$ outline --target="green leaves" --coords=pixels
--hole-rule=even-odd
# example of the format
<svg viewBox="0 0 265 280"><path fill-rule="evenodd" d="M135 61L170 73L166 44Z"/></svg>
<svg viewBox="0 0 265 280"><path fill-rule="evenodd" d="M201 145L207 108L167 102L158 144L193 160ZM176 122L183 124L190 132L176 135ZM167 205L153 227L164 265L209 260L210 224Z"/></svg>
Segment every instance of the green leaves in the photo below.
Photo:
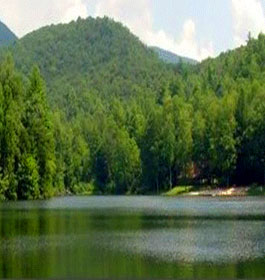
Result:
<svg viewBox="0 0 265 280"><path fill-rule="evenodd" d="M32 155L26 154L24 154L21 159L21 160L18 171L19 184L18 189L18 198L21 199L36 199L40 198L40 188L39 183L40 181L38 169L38 165L35 159Z"/></svg>
<svg viewBox="0 0 265 280"><path fill-rule="evenodd" d="M44 28L27 36L10 48L20 69L27 75L34 62L38 63L48 85L48 104L45 84L38 67L34 67L28 79L17 74L10 54L0 67L0 199L28 199L47 198L57 194L74 193L112 193L116 194L154 192L164 191L178 184L235 184L264 183L265 97L264 34L260 35L258 40L250 39L247 46L221 55L215 59L209 59L196 66L179 65L173 68L160 62L157 57L125 28L109 19L97 19L79 20L75 23Z"/></svg>
<svg viewBox="0 0 265 280"><path fill-rule="evenodd" d="M0 110L0 129L1 133L0 170L0 176L1 180L0 187L2 195L8 199L34 199L51 196L52 195L54 167L54 154L53 133L51 129L51 123L49 119L49 113L46 99L44 83L40 76L39 70L35 67L32 73L28 89L23 85L22 80L17 74L14 69L12 60L9 55L6 60L0 67L0 99L1 103Z"/></svg>

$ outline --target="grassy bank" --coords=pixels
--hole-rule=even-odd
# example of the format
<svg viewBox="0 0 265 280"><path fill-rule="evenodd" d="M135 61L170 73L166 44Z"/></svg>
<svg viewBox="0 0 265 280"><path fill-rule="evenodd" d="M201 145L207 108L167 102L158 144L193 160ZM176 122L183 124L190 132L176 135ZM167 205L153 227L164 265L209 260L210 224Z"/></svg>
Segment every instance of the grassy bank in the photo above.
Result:
<svg viewBox="0 0 265 280"><path fill-rule="evenodd" d="M194 187L192 186L179 186L175 187L167 192L166 192L161 195L166 196L177 196L189 193L193 191L194 189Z"/></svg>

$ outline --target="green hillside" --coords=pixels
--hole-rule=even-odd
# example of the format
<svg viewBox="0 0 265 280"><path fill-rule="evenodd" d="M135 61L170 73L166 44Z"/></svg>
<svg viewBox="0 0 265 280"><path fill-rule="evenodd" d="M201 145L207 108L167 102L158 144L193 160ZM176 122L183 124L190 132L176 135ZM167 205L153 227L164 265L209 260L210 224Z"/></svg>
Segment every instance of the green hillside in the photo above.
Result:
<svg viewBox="0 0 265 280"><path fill-rule="evenodd" d="M13 32L3 23L0 20L0 47L2 46L6 46L10 44L16 40L17 38Z"/></svg>
<svg viewBox="0 0 265 280"><path fill-rule="evenodd" d="M68 193L104 193L113 194L159 192L168 190L177 185L210 185L214 186L264 184L265 92L265 73L264 64L265 36L261 33L258 39L249 39L247 46L222 54L217 59L209 59L197 65L181 64L175 66L161 61L155 53L143 44L126 28L110 19L91 18L65 24L48 26L29 34L8 48L14 58L15 67L10 56L6 57L6 50L1 50L0 82L0 199L33 199ZM37 68L31 69L35 63L40 67L40 73ZM45 82L47 86L47 101Z"/></svg>
<svg viewBox="0 0 265 280"><path fill-rule="evenodd" d="M166 67L149 48L148 48L126 28L120 24L106 18L100 19L87 18L86 20L80 19L76 22L72 22L69 24L54 25L42 28L27 35L16 43L10 50L13 54L17 66L23 73L28 74L33 64L37 63L47 83L49 90L58 91L60 96L66 87L72 87L79 92L86 89L96 90L105 95L111 94L115 94L119 96L126 96L131 94L139 87L148 89L154 91L158 91L161 86L163 79L168 76L169 71Z"/></svg>

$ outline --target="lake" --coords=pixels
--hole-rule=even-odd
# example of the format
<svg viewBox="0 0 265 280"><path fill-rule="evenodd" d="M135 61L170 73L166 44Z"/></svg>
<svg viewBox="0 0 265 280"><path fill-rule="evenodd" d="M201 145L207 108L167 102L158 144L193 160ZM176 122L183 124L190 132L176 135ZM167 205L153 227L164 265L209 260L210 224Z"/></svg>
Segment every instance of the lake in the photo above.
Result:
<svg viewBox="0 0 265 280"><path fill-rule="evenodd" d="M172 198L153 196L106 196L96 197L70 197L58 198L47 201L15 202L0 203L0 278L57 277L114 278L204 278L263 278L265 274L264 258L265 254L265 199L261 197L219 198L204 197L188 198L184 197Z"/></svg>

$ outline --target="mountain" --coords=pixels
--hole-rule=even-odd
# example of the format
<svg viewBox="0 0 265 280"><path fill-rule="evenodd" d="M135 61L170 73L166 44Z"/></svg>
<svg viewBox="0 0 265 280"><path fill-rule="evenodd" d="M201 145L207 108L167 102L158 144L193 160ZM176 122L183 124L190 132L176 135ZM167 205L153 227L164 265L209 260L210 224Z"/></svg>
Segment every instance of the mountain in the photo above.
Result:
<svg viewBox="0 0 265 280"><path fill-rule="evenodd" d="M13 55L18 68L25 74L29 73L34 63L38 64L42 74L47 82L49 91L53 88L53 95L60 95L66 91L66 88L72 88L76 91L92 90L97 91L104 95L115 94L121 96L127 96L136 91L137 87L152 91L157 91L163 83L161 81L168 78L172 73L169 67L159 59L156 55L125 27L121 24L107 18L99 18L95 19L91 17L87 19L79 19L68 24L53 25L42 28L27 35L18 41L9 50Z"/></svg>
<svg viewBox="0 0 265 280"><path fill-rule="evenodd" d="M253 183L264 184L265 92L265 36L261 33L257 40L250 38L246 46L221 54L218 58L208 59L197 65L180 64L176 65L163 62L154 51L145 45L121 24L107 18L89 18L66 24L54 25L42 28L25 36L7 48L15 60L15 67L10 55L6 56L6 48L0 48L0 61L6 57L0 67L0 199L39 198L65 193L107 193L111 194L140 193L158 193L177 185L229 185L249 185ZM46 90L41 74L45 79L48 93L46 102ZM38 64L41 72L35 66L32 72L33 64Z"/></svg>
<svg viewBox="0 0 265 280"><path fill-rule="evenodd" d="M174 64L178 64L181 62L189 64L194 65L198 64L198 61L185 57L179 56L174 53L171 52L160 48L158 47L151 47L158 55L161 60L167 63Z"/></svg>
<svg viewBox="0 0 265 280"><path fill-rule="evenodd" d="M0 20L0 47L2 46L6 46L10 44L16 40L17 38L15 34L3 23Z"/></svg>

